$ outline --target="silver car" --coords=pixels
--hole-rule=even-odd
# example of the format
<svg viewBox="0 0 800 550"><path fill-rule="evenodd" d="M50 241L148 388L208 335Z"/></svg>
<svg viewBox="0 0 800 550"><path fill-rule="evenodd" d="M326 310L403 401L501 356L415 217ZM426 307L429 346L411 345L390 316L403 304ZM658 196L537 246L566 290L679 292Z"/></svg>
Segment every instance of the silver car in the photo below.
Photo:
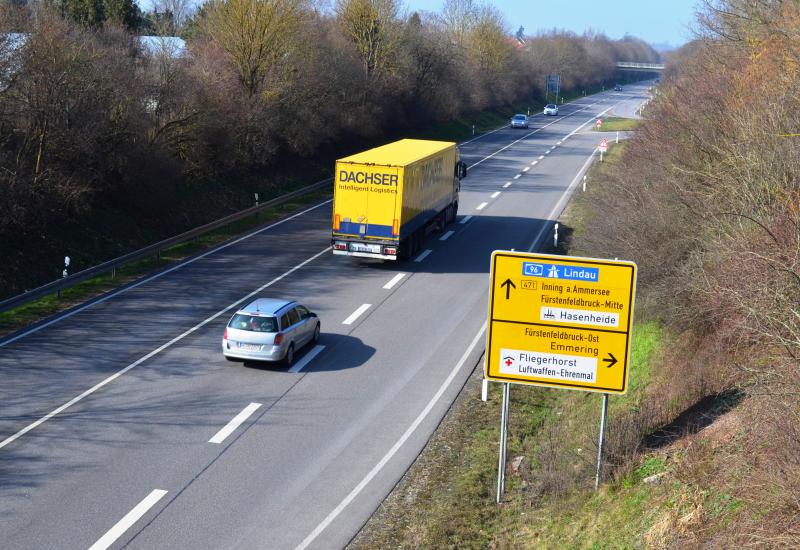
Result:
<svg viewBox="0 0 800 550"><path fill-rule="evenodd" d="M512 117L510 124L511 128L529 128L529 121L528 117L524 114L517 114Z"/></svg>
<svg viewBox="0 0 800 550"><path fill-rule="evenodd" d="M555 104L548 104L544 107L543 114L549 116L554 116L558 115L558 106Z"/></svg>
<svg viewBox="0 0 800 550"><path fill-rule="evenodd" d="M258 298L239 310L232 316L225 329L222 341L222 351L227 360L283 361L288 367L294 362L295 352L307 344L318 342L320 337L320 321L317 315L304 306L294 301Z"/></svg>

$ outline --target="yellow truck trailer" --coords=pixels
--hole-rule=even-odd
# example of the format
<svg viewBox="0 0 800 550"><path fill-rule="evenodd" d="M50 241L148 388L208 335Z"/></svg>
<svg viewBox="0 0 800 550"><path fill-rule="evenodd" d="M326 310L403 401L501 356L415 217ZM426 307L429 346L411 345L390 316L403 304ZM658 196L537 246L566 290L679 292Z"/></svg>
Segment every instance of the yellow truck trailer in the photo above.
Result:
<svg viewBox="0 0 800 550"><path fill-rule="evenodd" d="M466 174L466 164L459 159L459 152L455 143L450 142L405 139L341 159L336 162L334 191L332 245L334 254L391 260L411 257L421 248L429 228L436 226L443 228L456 219L460 181Z"/></svg>

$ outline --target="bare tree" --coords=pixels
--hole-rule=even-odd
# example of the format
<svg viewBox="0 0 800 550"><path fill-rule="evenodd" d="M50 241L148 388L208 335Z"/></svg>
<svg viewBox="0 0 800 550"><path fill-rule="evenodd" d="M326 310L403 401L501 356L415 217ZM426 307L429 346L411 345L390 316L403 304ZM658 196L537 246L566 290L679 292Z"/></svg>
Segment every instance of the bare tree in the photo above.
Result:
<svg viewBox="0 0 800 550"><path fill-rule="evenodd" d="M289 56L292 45L301 31L306 0L214 0L204 21L204 27L209 36L226 52L237 71L242 85L250 97L258 93L261 89L271 71L275 70L282 61Z"/></svg>
<svg viewBox="0 0 800 550"><path fill-rule="evenodd" d="M377 75L393 71L397 68L396 58L401 40L399 4L398 0L338 0L336 7L337 21L344 34L356 48L362 61L363 69L367 79L371 79Z"/></svg>

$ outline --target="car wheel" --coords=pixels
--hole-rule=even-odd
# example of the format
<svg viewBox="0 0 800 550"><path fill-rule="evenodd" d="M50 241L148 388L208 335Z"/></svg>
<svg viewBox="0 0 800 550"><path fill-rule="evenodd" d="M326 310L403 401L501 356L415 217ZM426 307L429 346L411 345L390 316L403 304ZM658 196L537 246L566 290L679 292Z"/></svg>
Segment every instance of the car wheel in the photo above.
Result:
<svg viewBox="0 0 800 550"><path fill-rule="evenodd" d="M316 345L319 342L320 338L320 324L317 324L316 328L315 329L312 341L312 343Z"/></svg>
<svg viewBox="0 0 800 550"><path fill-rule="evenodd" d="M285 366L289 367L293 364L294 356L294 345L292 344L291 343L288 349L284 360L285 364Z"/></svg>

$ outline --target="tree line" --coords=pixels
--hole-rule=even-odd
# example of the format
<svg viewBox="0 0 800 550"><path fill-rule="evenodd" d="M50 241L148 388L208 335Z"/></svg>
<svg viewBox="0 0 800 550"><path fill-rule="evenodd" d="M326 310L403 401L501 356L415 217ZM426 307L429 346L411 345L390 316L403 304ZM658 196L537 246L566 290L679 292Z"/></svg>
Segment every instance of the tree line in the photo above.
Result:
<svg viewBox="0 0 800 550"><path fill-rule="evenodd" d="M522 28L513 36L501 13L490 4L474 0L448 0L440 13L407 11L400 0L337 0L324 9L309 0L210 0L193 10L188 0L158 0L151 11L142 13L133 0L45 0L27 3L17 0L0 5L0 164L0 251L18 268L30 263L34 250L46 252L63 227L98 221L103 212L120 211L140 225L150 223L172 232L190 222L186 211L174 211L176 197L202 192L196 182L235 181L243 175L270 171L287 158L310 159L322 148L340 143L379 141L382 136L542 95L546 74L560 73L563 88L578 90L613 81L615 61L655 61L659 55L643 41L627 36L617 41L595 33L580 35L557 30L526 37ZM172 41L154 52L142 46L137 34L178 34L186 39L186 52L175 51ZM0 276L0 295L9 295L53 278L49 273L40 277ZM110 251L100 238L81 252L99 259Z"/></svg>
<svg viewBox="0 0 800 550"><path fill-rule="evenodd" d="M738 426L730 439L686 451L675 469L679 478L703 491L722 491L750 506L721 529L712 529L704 522L673 540L674 546L701 544L718 548L740 545L797 547L800 543L800 512L795 496L800 488L800 392L800 130L800 44L796 39L800 21L800 3L753 0L709 0L702 5L697 26L697 38L670 57L657 95L646 108L644 124L626 148L617 170L587 193L583 206L588 213L579 241L582 252L635 259L639 266L638 317L661 320L676 335L666 353L662 372L652 376L654 389L642 409L659 410L659 416L637 412L630 440L617 446L621 455L641 448L644 436L702 398L735 393L747 396L736 410Z"/></svg>

